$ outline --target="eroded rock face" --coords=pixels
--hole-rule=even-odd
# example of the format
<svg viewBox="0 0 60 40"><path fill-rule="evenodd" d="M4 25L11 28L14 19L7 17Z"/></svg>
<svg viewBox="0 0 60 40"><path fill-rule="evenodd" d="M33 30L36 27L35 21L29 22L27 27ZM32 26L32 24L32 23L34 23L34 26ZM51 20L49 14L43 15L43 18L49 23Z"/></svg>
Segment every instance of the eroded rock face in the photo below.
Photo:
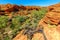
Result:
<svg viewBox="0 0 60 40"><path fill-rule="evenodd" d="M51 11L56 10L54 11L58 10L59 12L60 7L60 3L53 5L47 7L48 11Z"/></svg>
<svg viewBox="0 0 60 40"><path fill-rule="evenodd" d="M58 25L60 21L60 13L52 12L48 12L44 18L44 23L45 21L48 25L48 22L52 24L54 24Z"/></svg>
<svg viewBox="0 0 60 40"><path fill-rule="evenodd" d="M60 4L58 4L56 5L50 6L48 12L48 14L47 12L45 16L39 23L40 26L41 24L44 28L44 31L47 38L47 40L60 40ZM54 25L56 26L53 26ZM50 27L49 28L49 26L50 26ZM51 26L52 26L52 27L51 28Z"/></svg>
<svg viewBox="0 0 60 40"><path fill-rule="evenodd" d="M4 10L4 11L14 6L10 4L5 4L7 5L0 5L0 10Z"/></svg>
<svg viewBox="0 0 60 40"><path fill-rule="evenodd" d="M60 22L60 3L58 4L52 5L47 7L48 9L48 14L47 12L44 18L43 17L43 22L47 24L48 24L48 22L52 24L54 24L58 25Z"/></svg>
<svg viewBox="0 0 60 40"><path fill-rule="evenodd" d="M26 6L26 9L29 10L40 10L42 8L38 6Z"/></svg>
<svg viewBox="0 0 60 40"><path fill-rule="evenodd" d="M25 15L29 13L28 11L35 10L39 11L41 8L42 7L36 6L22 6L21 4L21 6L9 4L5 4L7 5L0 5L0 15L7 14L9 15L13 12L17 14L17 13L21 15L25 14L23 15ZM21 11L22 11L22 12L21 13Z"/></svg>
<svg viewBox="0 0 60 40"><path fill-rule="evenodd" d="M0 5L0 10L5 10L3 11L8 10L13 11L13 9L17 9L26 10L40 10L42 8L38 6L21 6L15 5L7 4L5 5Z"/></svg>
<svg viewBox="0 0 60 40"><path fill-rule="evenodd" d="M17 5L13 5L13 7L6 9L5 12L14 12L19 11L19 8L21 8Z"/></svg>
<svg viewBox="0 0 60 40"><path fill-rule="evenodd" d="M47 40L60 40L60 4L56 4L56 5L49 6L48 9L48 13L46 13L45 17L42 19L40 21L38 26L41 25L44 27L44 32L46 36ZM0 10L1 8L0 13L0 15L5 13L10 15L9 16L9 17L13 16L11 14L11 12L17 12L17 14L23 15L27 15L27 14L26 10L30 11L31 10L40 10L42 8L34 6L33 7L31 6L20 6L8 4L6 5L0 5ZM28 40L27 35L23 35L23 31L19 33L13 40L27 40L27 38ZM35 33L33 36L32 40L44 40L44 38L42 34L40 33ZM57 27L50 27L52 28L47 27L50 25L55 25ZM22 12L19 10L24 10ZM2 11L1 12L1 10L2 10ZM49 25L48 26L48 24L49 24Z"/></svg>

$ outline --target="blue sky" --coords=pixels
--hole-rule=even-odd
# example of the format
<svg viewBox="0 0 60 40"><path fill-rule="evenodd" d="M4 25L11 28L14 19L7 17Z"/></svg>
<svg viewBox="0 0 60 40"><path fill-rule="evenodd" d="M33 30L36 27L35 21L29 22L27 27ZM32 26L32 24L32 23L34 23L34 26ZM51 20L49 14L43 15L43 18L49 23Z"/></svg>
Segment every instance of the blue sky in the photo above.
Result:
<svg viewBox="0 0 60 40"><path fill-rule="evenodd" d="M60 0L0 0L0 4L7 4L7 3L20 5L29 6L47 6L58 3L60 2Z"/></svg>

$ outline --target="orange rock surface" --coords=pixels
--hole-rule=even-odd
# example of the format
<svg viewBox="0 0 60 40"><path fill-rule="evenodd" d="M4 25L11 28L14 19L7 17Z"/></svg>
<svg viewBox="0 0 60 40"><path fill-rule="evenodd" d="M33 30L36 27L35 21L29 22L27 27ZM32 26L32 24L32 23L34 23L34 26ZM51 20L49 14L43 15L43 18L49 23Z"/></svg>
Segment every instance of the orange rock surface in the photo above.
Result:
<svg viewBox="0 0 60 40"><path fill-rule="evenodd" d="M48 13L46 13L45 17L39 23L39 25L42 25L44 27L44 31L47 38L47 40L60 40L60 10L59 9L60 9L60 4L53 5L48 7L49 10L48 10ZM55 25L54 27L51 27L52 25ZM49 28L49 26L52 28ZM49 24L49 25L48 24ZM56 27L55 27L56 26Z"/></svg>
<svg viewBox="0 0 60 40"><path fill-rule="evenodd" d="M39 23L38 26L41 25L44 27L44 32L47 38L47 40L60 40L60 3L58 4L52 5L47 7L48 11L48 13L46 13L45 17L42 18ZM12 17L11 16L11 12L17 12L17 14L24 15L24 14L27 15L27 14L26 10L30 11L31 10L40 10L42 8L38 6L39 7L33 6L20 6L8 4L5 5L0 5L0 15L4 13L9 14L10 16L8 17ZM22 31L12 40L27 40L27 35L23 35L22 33L24 32ZM36 33L35 35L34 33L32 40L44 40L43 35L40 33ZM47 26L50 26L47 24L53 25L57 26L55 27L50 28ZM22 12L20 11L22 8L23 11Z"/></svg>

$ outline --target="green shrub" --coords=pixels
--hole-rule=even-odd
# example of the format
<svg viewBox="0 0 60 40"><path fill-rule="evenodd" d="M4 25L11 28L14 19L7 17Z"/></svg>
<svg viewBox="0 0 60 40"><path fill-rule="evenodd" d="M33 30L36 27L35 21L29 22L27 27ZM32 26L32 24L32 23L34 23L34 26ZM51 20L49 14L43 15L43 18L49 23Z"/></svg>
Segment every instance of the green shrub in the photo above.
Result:
<svg viewBox="0 0 60 40"><path fill-rule="evenodd" d="M3 28L7 26L8 21L8 17L6 16L0 16L0 28Z"/></svg>
<svg viewBox="0 0 60 40"><path fill-rule="evenodd" d="M32 12L32 16L38 20L42 19L47 11L46 9L42 9L38 11L34 10Z"/></svg>
<svg viewBox="0 0 60 40"><path fill-rule="evenodd" d="M33 9L32 13L27 15L28 16L25 16L29 18L27 19L26 20L23 24L22 27L25 27L23 28L28 27L34 28L37 27L37 26L39 22L44 16L47 11L47 10L42 9L38 11L34 10Z"/></svg>
<svg viewBox="0 0 60 40"><path fill-rule="evenodd" d="M12 19L12 23L11 28L17 28L22 26L20 25L24 22L26 18L24 16L20 16L18 15L13 18Z"/></svg>
<svg viewBox="0 0 60 40"><path fill-rule="evenodd" d="M13 16L11 20L13 21L10 21L11 23L8 27L11 29L9 29L11 32L11 34L7 34L5 35L10 35L11 36L12 34L12 37L16 35L20 30L25 28L27 27L33 29L31 28L35 29L37 26L39 22L44 16L47 11L44 9L42 9L38 11L34 10L29 14L27 15L17 15L15 16L13 12L12 14ZM9 21L9 18L6 16L0 16L0 28L2 28L6 27L4 30L7 28L7 24ZM8 36L4 38L6 39L4 40L9 40L11 38ZM26 30L27 30L28 29L26 29ZM6 32L6 31L5 30L5 32ZM8 32L7 31L7 33L8 33ZM3 34L2 33L2 35L3 35Z"/></svg>
<svg viewBox="0 0 60 40"><path fill-rule="evenodd" d="M10 36L7 36L3 39L6 40L12 40L8 37Z"/></svg>

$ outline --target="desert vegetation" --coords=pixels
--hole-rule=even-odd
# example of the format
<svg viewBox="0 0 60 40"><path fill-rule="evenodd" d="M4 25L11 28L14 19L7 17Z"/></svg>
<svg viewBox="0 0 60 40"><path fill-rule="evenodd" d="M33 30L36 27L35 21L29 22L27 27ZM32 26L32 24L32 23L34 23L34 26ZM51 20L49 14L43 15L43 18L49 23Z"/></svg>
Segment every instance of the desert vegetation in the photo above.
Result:
<svg viewBox="0 0 60 40"><path fill-rule="evenodd" d="M0 5L0 40L60 40L60 4L52 5L47 7L33 6L24 6L20 5L22 6L15 5L8 4L4 5Z"/></svg>
<svg viewBox="0 0 60 40"><path fill-rule="evenodd" d="M25 30L25 32L23 34L25 35L26 34L30 33L29 31L31 30L32 31L32 30L35 31L38 25L39 21L44 17L45 13L48 11L46 9L42 8L38 10L34 10L33 9L31 10L31 9L29 9L24 12L24 10L23 9L19 9L19 11L16 9L16 10L10 11L10 9L9 10L8 9L5 11L4 9L3 10L2 9L0 11L1 11L1 15L0 15L0 40L12 40L13 38L16 37L16 36L21 30ZM25 14L25 13L27 13ZM17 6L16 6L17 7ZM12 10L12 9L11 9ZM7 12L6 12L7 11ZM10 12L9 11L10 11ZM28 31L28 32L27 31ZM33 33L33 32L32 33ZM31 35L31 34L30 34ZM29 36L30 37L30 36ZM28 39L29 39L29 38Z"/></svg>

